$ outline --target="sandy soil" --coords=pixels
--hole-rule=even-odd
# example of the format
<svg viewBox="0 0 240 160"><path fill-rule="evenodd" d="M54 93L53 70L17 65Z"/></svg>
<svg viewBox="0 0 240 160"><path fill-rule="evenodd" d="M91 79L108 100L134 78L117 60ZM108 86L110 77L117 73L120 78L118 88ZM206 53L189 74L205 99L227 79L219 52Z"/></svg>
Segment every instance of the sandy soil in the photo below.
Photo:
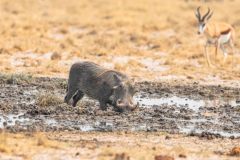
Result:
<svg viewBox="0 0 240 160"><path fill-rule="evenodd" d="M92 1L84 0L79 1L75 0L68 1L64 0L41 1L29 0L22 0L17 2L13 0L1 0L0 5L1 9L0 20L1 29L0 32L1 36L0 41L1 46L0 53L0 71L5 72L19 72L30 73L36 75L45 75L66 77L70 66L73 62L81 60L89 60L94 61L109 68L116 69L140 79L156 80L163 79L179 79L183 78L194 79L205 81L228 80L239 80L240 76L239 53L238 49L239 45L238 39L240 34L239 30L240 20L238 16L240 2L236 0L222 1L212 0L205 3L198 1L175 0L170 1L158 0L134 0L130 1L126 0L113 1L105 0L96 0ZM222 53L218 53L218 58L216 62L216 68L209 69L203 55L203 46L205 38L197 35L197 22L194 13L195 7L202 5L205 12L207 6L211 7L214 11L214 15L211 21L220 21L232 24L236 30L236 53L234 56L234 63L232 68L231 55L228 60L224 65Z"/></svg>
<svg viewBox="0 0 240 160"><path fill-rule="evenodd" d="M228 139L216 139L212 140L200 139L196 137L187 137L179 135L170 135L163 133L141 133L143 132L136 133L114 132L109 133L99 132L55 132L51 133L42 133L34 134L30 133L24 134L12 134L0 133L0 139L4 142L0 144L0 157L2 160L13 159L67 159L82 159L119 160L137 160L141 159L144 160L157 159L157 156L166 156L162 160L169 160L173 159L178 160L184 159L188 160L197 159L210 159L214 160L217 159L236 160L240 158L235 155L235 149L232 148L240 143L238 142L240 141Z"/></svg>

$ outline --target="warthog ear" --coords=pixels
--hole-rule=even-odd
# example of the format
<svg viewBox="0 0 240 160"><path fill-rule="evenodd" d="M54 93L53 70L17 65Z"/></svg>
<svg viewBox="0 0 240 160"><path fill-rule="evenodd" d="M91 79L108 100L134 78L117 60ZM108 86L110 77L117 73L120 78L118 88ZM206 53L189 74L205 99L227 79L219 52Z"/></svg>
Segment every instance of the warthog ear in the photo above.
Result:
<svg viewBox="0 0 240 160"><path fill-rule="evenodd" d="M113 77L115 82L117 82L117 84L121 83L122 80L121 77L120 77L116 74L114 74Z"/></svg>

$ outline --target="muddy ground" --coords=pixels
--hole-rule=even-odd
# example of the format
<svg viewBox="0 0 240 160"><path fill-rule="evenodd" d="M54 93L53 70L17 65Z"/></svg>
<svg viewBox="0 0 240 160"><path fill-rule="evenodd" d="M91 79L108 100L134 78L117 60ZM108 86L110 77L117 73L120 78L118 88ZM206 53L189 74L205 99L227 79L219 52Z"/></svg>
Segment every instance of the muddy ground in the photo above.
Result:
<svg viewBox="0 0 240 160"><path fill-rule="evenodd" d="M63 103L63 99L65 95L67 79L53 78L35 78L25 75L3 75L1 78L1 86L0 90L1 96L0 108L1 112L0 118L1 122L1 127L12 132L27 131L73 131L77 130L84 131L146 131L150 132L157 131L162 131L170 133L184 133L188 135L196 135L209 138L220 137L240 138L240 98L239 96L240 88L232 87L226 87L210 85L205 86L197 83L188 83L181 85L174 83L166 83L140 82L136 84L138 92L134 98L136 102L140 102L140 106L136 111L132 112L121 113L115 112L114 108L109 107L107 111L101 111L97 101L85 97L75 108Z"/></svg>
<svg viewBox="0 0 240 160"><path fill-rule="evenodd" d="M76 108L63 103L66 87L67 79L41 77L37 78L27 75L2 75L0 77L0 126L1 130L0 139L0 159L38 159L43 157L46 159L113 159L117 160L138 159L153 159L160 155L176 159L238 159L238 151L235 155L234 147L239 146L240 140L240 99L239 95L240 89L237 85L208 85L195 82L179 82L175 81L169 82L139 82L135 85L138 91L135 100L140 103L140 107L134 112L119 113L110 108L106 111L99 110L99 104L95 101L85 96Z"/></svg>

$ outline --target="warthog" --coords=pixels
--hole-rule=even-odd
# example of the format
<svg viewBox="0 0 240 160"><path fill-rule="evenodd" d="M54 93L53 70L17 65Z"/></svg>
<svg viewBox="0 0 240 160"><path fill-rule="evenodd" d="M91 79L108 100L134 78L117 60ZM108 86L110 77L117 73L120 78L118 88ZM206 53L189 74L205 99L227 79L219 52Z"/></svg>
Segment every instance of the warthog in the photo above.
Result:
<svg viewBox="0 0 240 160"><path fill-rule="evenodd" d="M102 110L106 110L108 104L114 106L116 110L121 112L127 110L134 110L137 106L133 101L133 95L135 94L135 90L133 85L133 81L131 80L125 75L117 71L111 70L106 69L94 63L90 62L79 62L74 64L73 64L70 70L68 84L67 93L64 101L69 104L70 99L73 98L72 106L76 106L77 103L85 94L94 99L98 100L100 103L100 107Z"/></svg>

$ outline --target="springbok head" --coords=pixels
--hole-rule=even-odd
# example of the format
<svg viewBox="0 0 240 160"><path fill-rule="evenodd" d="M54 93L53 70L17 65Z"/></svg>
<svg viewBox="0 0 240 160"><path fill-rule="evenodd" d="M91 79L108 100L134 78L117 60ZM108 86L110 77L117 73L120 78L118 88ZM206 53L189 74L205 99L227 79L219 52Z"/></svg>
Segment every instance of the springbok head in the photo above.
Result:
<svg viewBox="0 0 240 160"><path fill-rule="evenodd" d="M200 7L198 7L195 12L196 18L197 16L198 24L198 34L203 34L206 28L206 25L208 21L212 16L213 15L213 11L211 11L208 7L208 10L206 14L202 16L201 17L200 11Z"/></svg>

